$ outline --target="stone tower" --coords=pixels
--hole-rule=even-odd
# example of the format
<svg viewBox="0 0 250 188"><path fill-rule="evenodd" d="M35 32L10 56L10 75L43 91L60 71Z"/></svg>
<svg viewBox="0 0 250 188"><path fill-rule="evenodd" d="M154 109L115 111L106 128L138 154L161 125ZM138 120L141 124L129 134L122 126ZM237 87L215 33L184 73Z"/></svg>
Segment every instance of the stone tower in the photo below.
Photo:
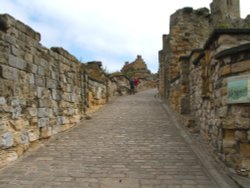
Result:
<svg viewBox="0 0 250 188"><path fill-rule="evenodd" d="M235 24L233 23L240 19L240 0L212 0L214 1L210 4L211 10L212 20L212 24L216 27L224 27L222 28L229 27L230 27Z"/></svg>

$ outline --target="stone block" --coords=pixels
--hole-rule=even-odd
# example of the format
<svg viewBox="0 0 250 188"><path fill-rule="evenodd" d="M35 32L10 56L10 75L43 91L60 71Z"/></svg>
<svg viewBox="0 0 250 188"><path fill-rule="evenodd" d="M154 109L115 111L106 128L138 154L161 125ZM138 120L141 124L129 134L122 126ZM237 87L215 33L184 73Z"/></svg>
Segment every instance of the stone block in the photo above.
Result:
<svg viewBox="0 0 250 188"><path fill-rule="evenodd" d="M71 125L72 123L75 124L79 123L82 117L81 115L76 115L69 118L70 120Z"/></svg>
<svg viewBox="0 0 250 188"><path fill-rule="evenodd" d="M250 131L247 132L248 141L250 141Z"/></svg>
<svg viewBox="0 0 250 188"><path fill-rule="evenodd" d="M7 105L7 101L6 101L5 97L0 97L0 105L4 105L2 106Z"/></svg>
<svg viewBox="0 0 250 188"><path fill-rule="evenodd" d="M22 70L26 70L27 64L25 61L18 57L11 55L9 57L9 65L12 67Z"/></svg>
<svg viewBox="0 0 250 188"><path fill-rule="evenodd" d="M250 69L250 60L245 60L247 61L244 61L232 64L232 73L236 73L249 71Z"/></svg>
<svg viewBox="0 0 250 188"><path fill-rule="evenodd" d="M244 157L250 158L250 144L248 143L243 143L241 144L240 145L240 154Z"/></svg>
<svg viewBox="0 0 250 188"><path fill-rule="evenodd" d="M250 127L250 119L249 118L239 117L241 116L236 116L235 119L235 126L238 128L245 129L249 129Z"/></svg>
<svg viewBox="0 0 250 188"><path fill-rule="evenodd" d="M231 73L231 66L230 65L226 65L222 67L221 68L219 71L220 71L220 76L225 76Z"/></svg>
<svg viewBox="0 0 250 188"><path fill-rule="evenodd" d="M34 64L27 64L27 69L26 67L27 72L29 72L35 74L37 73L38 66Z"/></svg>
<svg viewBox="0 0 250 188"><path fill-rule="evenodd" d="M33 117L37 116L37 112L38 112L37 108L33 108L31 107L26 109L27 113L28 116Z"/></svg>
<svg viewBox="0 0 250 188"><path fill-rule="evenodd" d="M14 142L16 145L21 144L28 144L29 142L29 137L27 132L15 132L14 135Z"/></svg>
<svg viewBox="0 0 250 188"><path fill-rule="evenodd" d="M29 121L19 118L20 119L14 120L9 121L12 126L13 127L15 131L21 131L28 127L29 125Z"/></svg>
<svg viewBox="0 0 250 188"><path fill-rule="evenodd" d="M49 117L53 117L53 112L51 108L38 108L38 117L40 118Z"/></svg>
<svg viewBox="0 0 250 188"><path fill-rule="evenodd" d="M58 85L57 81L49 78L46 78L46 87L52 89L56 89Z"/></svg>
<svg viewBox="0 0 250 188"><path fill-rule="evenodd" d="M44 60L46 59L41 58L40 61L40 65L46 68L50 66L49 65L48 61Z"/></svg>
<svg viewBox="0 0 250 188"><path fill-rule="evenodd" d="M225 129L235 129L236 128L235 125L235 118L233 117L228 117L222 120L222 127Z"/></svg>
<svg viewBox="0 0 250 188"><path fill-rule="evenodd" d="M36 86L43 87L45 87L45 77L40 76L36 75L35 76L35 82Z"/></svg>
<svg viewBox="0 0 250 188"><path fill-rule="evenodd" d="M36 91L38 99L39 98L40 99L41 98L45 98L46 97L46 93L49 93L45 90L48 90L44 87L37 87L37 89L36 90L38 91Z"/></svg>
<svg viewBox="0 0 250 188"><path fill-rule="evenodd" d="M219 117L224 118L227 116L228 110L228 106L222 106L224 107L220 107L218 110L218 113Z"/></svg>
<svg viewBox="0 0 250 188"><path fill-rule="evenodd" d="M0 119L0 133L3 133L8 131L9 129L9 121L8 120L4 120Z"/></svg>
<svg viewBox="0 0 250 188"><path fill-rule="evenodd" d="M69 115L73 115L74 113L74 109L72 108L67 108L67 113L65 114Z"/></svg>
<svg viewBox="0 0 250 188"><path fill-rule="evenodd" d="M5 149L13 146L14 142L13 141L13 134L11 132L7 132L3 134L0 136L0 147L3 149Z"/></svg>
<svg viewBox="0 0 250 188"><path fill-rule="evenodd" d="M38 103L39 101L39 108L50 108L52 105L52 101L49 99L39 99Z"/></svg>
<svg viewBox="0 0 250 188"><path fill-rule="evenodd" d="M18 80L18 70L15 68L9 67L4 65L0 65L0 77L8 80L12 80L14 81Z"/></svg>
<svg viewBox="0 0 250 188"><path fill-rule="evenodd" d="M35 83L35 78L34 74L27 74L28 83L31 85L34 85Z"/></svg>
<svg viewBox="0 0 250 188"><path fill-rule="evenodd" d="M38 65L37 74L41 76L45 76L45 68L41 66L39 66Z"/></svg>
<svg viewBox="0 0 250 188"><path fill-rule="evenodd" d="M62 125L70 123L69 122L69 121L68 117L62 116L58 116L57 119L57 125Z"/></svg>
<svg viewBox="0 0 250 188"><path fill-rule="evenodd" d="M18 119L21 114L22 110L21 106L15 106L17 107L13 107L12 112L12 119Z"/></svg>
<svg viewBox="0 0 250 188"><path fill-rule="evenodd" d="M36 117L32 117L30 120L30 126L33 127L37 127L38 123L38 118Z"/></svg>
<svg viewBox="0 0 250 188"><path fill-rule="evenodd" d="M241 167L244 168L248 170L250 170L250 159L243 159L241 163Z"/></svg>
<svg viewBox="0 0 250 188"><path fill-rule="evenodd" d="M227 140L231 139L229 140L233 140L235 137L235 130L228 129L230 130L226 129L227 130L223 130L223 136L224 134L223 139Z"/></svg>
<svg viewBox="0 0 250 188"><path fill-rule="evenodd" d="M29 129L28 131L29 141L32 142L38 140L39 138L40 132L39 134L39 129Z"/></svg>
<svg viewBox="0 0 250 188"><path fill-rule="evenodd" d="M224 139L223 142L223 148L231 148L235 147L236 143L236 141L232 139Z"/></svg>
<svg viewBox="0 0 250 188"><path fill-rule="evenodd" d="M60 90L52 89L52 99L58 101L59 99L60 101L62 97L61 96L61 91Z"/></svg>
<svg viewBox="0 0 250 188"><path fill-rule="evenodd" d="M24 57L24 60L28 63L26 64L30 63L28 64L33 63L33 55L29 53L26 53Z"/></svg>
<svg viewBox="0 0 250 188"><path fill-rule="evenodd" d="M43 138L47 138L51 136L52 136L52 127L42 127L41 132L41 137Z"/></svg>
<svg viewBox="0 0 250 188"><path fill-rule="evenodd" d="M39 118L38 121L38 127L40 128L41 127L45 127L49 125L49 118Z"/></svg>
<svg viewBox="0 0 250 188"><path fill-rule="evenodd" d="M235 140L238 141L242 141L240 142L244 141L247 141L247 132L245 131L241 131L237 130L236 132L235 130Z"/></svg>

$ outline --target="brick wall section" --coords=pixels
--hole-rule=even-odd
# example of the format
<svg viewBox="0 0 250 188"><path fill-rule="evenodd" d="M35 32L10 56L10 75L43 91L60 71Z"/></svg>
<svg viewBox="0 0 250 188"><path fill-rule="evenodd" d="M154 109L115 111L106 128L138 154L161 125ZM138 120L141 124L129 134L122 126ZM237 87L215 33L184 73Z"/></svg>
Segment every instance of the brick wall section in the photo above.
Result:
<svg viewBox="0 0 250 188"><path fill-rule="evenodd" d="M0 149L0 164L4 164L15 159L26 151L34 142L70 128L76 125L80 120L86 111L92 111L92 108L105 104L109 96L108 91L109 81L102 82L92 79L86 74L85 65L80 63L77 59L62 48L55 48L47 49L40 44L40 34L24 24L8 15L1 15L0 18Z"/></svg>

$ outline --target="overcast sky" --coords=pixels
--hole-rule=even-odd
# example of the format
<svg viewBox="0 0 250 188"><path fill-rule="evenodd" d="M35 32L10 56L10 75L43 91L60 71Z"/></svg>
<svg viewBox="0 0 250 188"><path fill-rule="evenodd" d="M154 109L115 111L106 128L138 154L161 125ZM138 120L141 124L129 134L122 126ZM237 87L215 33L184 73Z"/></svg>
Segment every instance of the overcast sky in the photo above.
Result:
<svg viewBox="0 0 250 188"><path fill-rule="evenodd" d="M191 7L195 8L208 7L212 0L177 0L173 1L167 0L0 0L0 13L7 13L28 25L41 34L41 43L48 48L55 46L62 47L71 53L78 59L84 62L93 61L102 61L104 68L111 72L120 70L126 60L130 62L135 60L137 54L141 55L152 72L157 72L158 68L158 52L162 47L162 35L168 33L169 29L169 16L178 9L185 7ZM241 17L245 18L250 11L246 10L250 7L250 0L241 0Z"/></svg>

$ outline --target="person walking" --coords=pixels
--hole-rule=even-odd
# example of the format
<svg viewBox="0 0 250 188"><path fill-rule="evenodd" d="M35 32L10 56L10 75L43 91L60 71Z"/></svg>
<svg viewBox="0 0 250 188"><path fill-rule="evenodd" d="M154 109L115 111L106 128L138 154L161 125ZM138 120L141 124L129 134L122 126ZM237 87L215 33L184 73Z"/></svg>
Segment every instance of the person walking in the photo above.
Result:
<svg viewBox="0 0 250 188"><path fill-rule="evenodd" d="M133 78L131 78L129 82L130 84L130 94L135 94L135 83Z"/></svg>
<svg viewBox="0 0 250 188"><path fill-rule="evenodd" d="M135 92L139 91L137 89L137 88L139 84L140 83L139 78L135 78L134 82L135 88Z"/></svg>

